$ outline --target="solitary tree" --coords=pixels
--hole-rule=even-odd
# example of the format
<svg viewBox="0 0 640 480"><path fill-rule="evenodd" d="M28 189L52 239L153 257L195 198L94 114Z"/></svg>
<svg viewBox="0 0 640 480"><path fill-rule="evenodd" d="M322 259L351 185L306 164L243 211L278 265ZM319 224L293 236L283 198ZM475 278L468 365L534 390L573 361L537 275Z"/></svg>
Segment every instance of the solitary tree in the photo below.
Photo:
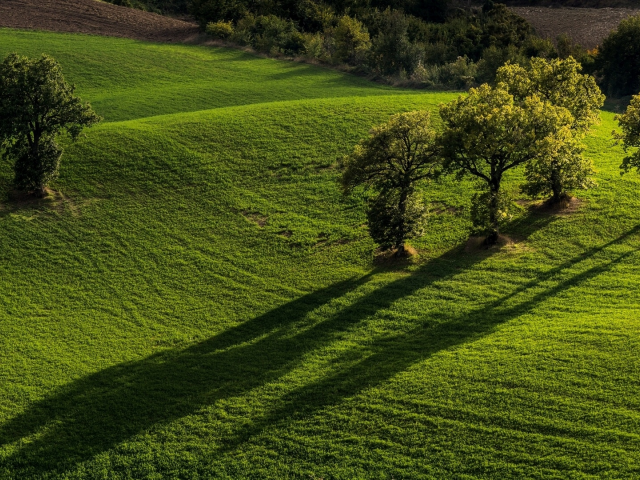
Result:
<svg viewBox="0 0 640 480"><path fill-rule="evenodd" d="M518 103L503 84L493 88L485 84L476 89L471 89L468 95L441 106L440 111L445 127L441 139L446 168L461 176L470 175L478 179L484 186L485 194L476 196L476 201L485 202L488 215L486 244L494 244L498 241L501 218L501 188L504 175L510 170L545 156L560 146L568 134L562 132L570 128L573 118L567 109L544 102L536 95L529 97Z"/></svg>
<svg viewBox="0 0 640 480"><path fill-rule="evenodd" d="M14 162L14 184L19 190L34 191L43 197L47 184L57 176L62 150L56 143L56 137L65 130L73 140L77 139L83 129L100 121L100 117L87 105L74 95L74 86L68 84L63 77L60 65L52 58L44 55L39 59L33 60L11 53L0 65L0 144L3 148L3 156Z"/></svg>
<svg viewBox="0 0 640 480"><path fill-rule="evenodd" d="M540 58L533 58L529 67L525 68L519 65L507 64L498 70L496 80L498 84L502 83L514 97L515 101L519 103L534 95L557 106L566 108L571 114L573 118L569 129L563 130L564 140L546 155L527 163L525 171L526 182L521 189L530 196L551 195L551 203L557 203L569 197L569 191L579 188L589 188L594 184L590 177L594 172L591 160L584 158L581 141L592 125L599 122L599 113L605 98L592 76L580 74L582 66L571 57L566 59L547 60Z"/></svg>
<svg viewBox="0 0 640 480"><path fill-rule="evenodd" d="M415 188L420 181L436 177L439 173L440 162L435 130L431 127L430 114L424 111L415 111L407 113L393 115L388 122L372 129L369 137L359 143L351 154L343 159L344 170L341 182L345 193L350 193L357 187L365 187L374 190L375 194L368 204L368 226L373 239L384 249L396 248L399 255L403 254L406 240L418 234L424 215L424 209L415 194Z"/></svg>
<svg viewBox="0 0 640 480"><path fill-rule="evenodd" d="M632 148L636 148L640 147L640 95L635 95L632 98L625 112L615 117L623 133L614 133L615 138L622 141L625 152ZM634 168L640 173L640 150L636 150L624 158L621 165L622 173L625 173Z"/></svg>

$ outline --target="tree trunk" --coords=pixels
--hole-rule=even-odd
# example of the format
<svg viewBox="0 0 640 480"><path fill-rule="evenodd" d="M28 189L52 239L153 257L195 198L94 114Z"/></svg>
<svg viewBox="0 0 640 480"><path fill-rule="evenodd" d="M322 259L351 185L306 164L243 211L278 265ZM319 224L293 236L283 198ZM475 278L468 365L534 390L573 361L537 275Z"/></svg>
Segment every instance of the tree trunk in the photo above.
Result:
<svg viewBox="0 0 640 480"><path fill-rule="evenodd" d="M554 170L551 177L552 194L551 203L556 204L562 201L565 195L563 191L561 182L560 181L558 172Z"/></svg>
<svg viewBox="0 0 640 480"><path fill-rule="evenodd" d="M499 181L494 181L490 186L489 222L489 231L484 244L490 245L494 245L498 242L499 234L499 185L500 187Z"/></svg>
<svg viewBox="0 0 640 480"><path fill-rule="evenodd" d="M409 193L407 189L402 189L399 200L398 205L399 218L398 233L396 240L396 244L397 254L399 256L403 255L405 249L404 245L407 232L406 231L406 213L407 205L406 205Z"/></svg>

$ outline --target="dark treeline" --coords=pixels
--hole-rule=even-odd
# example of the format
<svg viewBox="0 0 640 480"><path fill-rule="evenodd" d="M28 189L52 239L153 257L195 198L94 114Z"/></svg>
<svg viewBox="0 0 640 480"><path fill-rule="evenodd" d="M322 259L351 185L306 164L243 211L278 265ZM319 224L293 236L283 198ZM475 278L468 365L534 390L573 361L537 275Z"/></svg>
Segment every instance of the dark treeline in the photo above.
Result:
<svg viewBox="0 0 640 480"><path fill-rule="evenodd" d="M497 69L507 62L527 66L533 57L549 59L574 57L582 66L583 72L594 75L602 89L611 96L623 96L636 93L640 85L640 19L627 20L604 41L600 49L587 51L564 35L552 41L537 37L529 24L502 4L487 0L481 8L463 0L109 0L113 3L164 13L192 15L212 37L242 46L249 46L262 53L304 58L322 63L343 66L357 73L380 77L397 84L418 87L461 89L494 81Z"/></svg>

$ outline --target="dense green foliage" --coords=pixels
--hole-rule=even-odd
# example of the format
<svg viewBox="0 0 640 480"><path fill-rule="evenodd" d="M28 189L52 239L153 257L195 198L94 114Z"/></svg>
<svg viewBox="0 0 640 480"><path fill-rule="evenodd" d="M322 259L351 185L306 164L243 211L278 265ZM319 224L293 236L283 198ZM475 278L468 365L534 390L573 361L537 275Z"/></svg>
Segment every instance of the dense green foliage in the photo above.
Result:
<svg viewBox="0 0 640 480"><path fill-rule="evenodd" d="M441 171L440 149L436 142L437 134L432 126L429 111L415 111L392 116L387 123L373 128L370 133L370 137L360 142L351 154L345 157L342 162L344 170L341 181L345 193L352 193L358 186L372 189L374 194L370 199L367 213L369 230L373 239L384 250L395 248L402 254L407 239L421 235L425 214L425 210L420 199L416 198L416 189L424 180L436 178Z"/></svg>
<svg viewBox="0 0 640 480"><path fill-rule="evenodd" d="M601 77L601 82L603 89L608 95L619 96L631 95L640 91L640 16L633 16L622 21L616 30L610 33L598 50L595 67Z"/></svg>
<svg viewBox="0 0 640 480"><path fill-rule="evenodd" d="M614 132L614 136L617 140L621 140L626 153L632 152L624 158L621 167L623 174L634 168L640 173L640 150L637 149L640 147L640 95L634 95L624 113L616 116L615 119L623 132Z"/></svg>
<svg viewBox="0 0 640 480"><path fill-rule="evenodd" d="M438 125L437 106L458 96L441 93L410 94L310 66L259 58L234 50L140 43L121 39L0 30L0 52L36 56L45 51L60 61L66 77L106 120L66 149L54 200L22 205L2 200L0 212L0 477L10 479L291 478L468 479L633 478L640 468L640 287L639 268L640 177L618 175L623 149L612 145L613 115L604 111L602 124L586 139L587 155L594 158L598 188L578 193L583 204L574 215L549 216L524 209L504 233L524 240L502 251L464 253L473 183L448 179L421 192L431 213L425 235L412 241L421 258L407 267L373 268L363 199L342 197L334 162L394 113L427 108ZM10 165L0 166L3 196L13 178ZM517 175L507 179L507 191L521 180Z"/></svg>
<svg viewBox="0 0 640 480"><path fill-rule="evenodd" d="M482 194L475 196L476 202L487 202L484 208L476 207L474 212L487 212L487 216L475 214L476 227L486 227L487 243L493 244L498 241L500 223L506 212L501 208L503 192L501 187L506 173L518 167L541 161L550 156L560 156L557 152L565 153L567 142L572 140L570 130L574 119L566 108L556 106L534 94L519 100L510 90L508 84L501 83L495 88L486 84L476 89L471 89L468 96L462 96L450 103L441 106L440 113L445 125L441 140L445 161L445 168L457 173L459 178L465 175L470 175L480 182Z"/></svg>
<svg viewBox="0 0 640 480"><path fill-rule="evenodd" d="M409 82L414 86L463 89L486 82L493 82L497 69L507 61L526 65L531 57L566 58L573 56L592 70L593 56L564 36L557 39L557 47L549 41L536 37L528 23L501 4L487 0L482 8L454 6L447 0L192 0L182 10L191 12L211 37L241 45L272 55L300 56L320 62L350 66L357 72L385 77L389 80ZM138 5L144 0L112 0ZM154 6L158 0L148 0Z"/></svg>
<svg viewBox="0 0 640 480"><path fill-rule="evenodd" d="M61 133L66 132L72 140L76 140L84 128L96 124L100 119L91 108L74 95L74 87L66 82L59 64L53 59L45 55L34 60L14 54L9 54L0 65L0 147L3 151L3 157L14 165L14 184L18 189L37 192L42 195L47 185L57 177L62 150L57 146L56 139Z"/></svg>
<svg viewBox="0 0 640 480"><path fill-rule="evenodd" d="M534 197L541 196L551 196L551 201L557 203L568 198L572 190L590 188L593 184L590 177L594 173L591 160L583 156L582 140L592 126L599 122L599 109L603 106L605 98L596 83L594 77L580 73L582 67L571 57L563 60L557 59L549 61L539 58L532 59L528 68L517 65L506 65L498 69L496 83L505 85L517 102L525 102L528 97L536 95L543 100L565 109L572 117L571 124L559 134L560 140L544 155L538 157L526 165L526 182L522 188L524 192Z"/></svg>
<svg viewBox="0 0 640 480"><path fill-rule="evenodd" d="M489 8L464 11L452 16L444 23L430 23L399 10L366 8L353 11L347 10L353 17L321 4L310 4L316 6L315 21L301 23L296 17L284 16L275 9L245 11L236 19L216 11L203 14L203 22L210 20L206 29L214 38L223 38L242 45L249 45L262 53L296 55L334 64L348 64L363 72L411 80L414 84L454 86L462 80L463 84L492 80L497 68L507 60L527 62L528 57L538 55L558 55L551 43L534 37L528 24L501 4L493 5ZM216 9L222 8L223 3L212 2ZM230 19L234 21L233 30L228 32ZM466 66L460 71L461 61Z"/></svg>

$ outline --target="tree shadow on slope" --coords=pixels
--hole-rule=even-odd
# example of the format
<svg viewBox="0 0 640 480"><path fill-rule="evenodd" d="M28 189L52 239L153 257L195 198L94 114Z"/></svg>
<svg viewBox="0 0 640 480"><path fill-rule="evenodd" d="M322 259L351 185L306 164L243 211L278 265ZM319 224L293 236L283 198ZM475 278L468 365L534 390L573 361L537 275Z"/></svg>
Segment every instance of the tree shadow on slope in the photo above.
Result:
<svg viewBox="0 0 640 480"><path fill-rule="evenodd" d="M159 353L139 361L117 365L77 381L32 406L0 427L0 444L14 450L0 465L19 476L51 474L63 472L137 434L193 413L205 406L244 394L282 377L300 365L306 355L326 345L379 311L390 307L393 303L466 270L487 256L462 256L457 250L427 263L415 273L376 288L368 284L376 273L340 283L310 294L184 350ZM310 414L381 383L438 352L473 340L489 333L497 326L530 310L546 299L606 271L635 251L629 251L575 275L567 271L586 259L594 259L600 253L637 232L637 228L604 246L595 248L540 275L501 298L463 315L453 316L443 313L431 316L413 330L375 341L342 368L338 364L329 376L285 394L270 411L251 420L251 426L238 428L223 439L220 454L232 450L263 430L292 420L292 412ZM319 322L309 321L309 314L348 295L357 296L353 302ZM562 277L554 286L538 291L540 283Z"/></svg>

